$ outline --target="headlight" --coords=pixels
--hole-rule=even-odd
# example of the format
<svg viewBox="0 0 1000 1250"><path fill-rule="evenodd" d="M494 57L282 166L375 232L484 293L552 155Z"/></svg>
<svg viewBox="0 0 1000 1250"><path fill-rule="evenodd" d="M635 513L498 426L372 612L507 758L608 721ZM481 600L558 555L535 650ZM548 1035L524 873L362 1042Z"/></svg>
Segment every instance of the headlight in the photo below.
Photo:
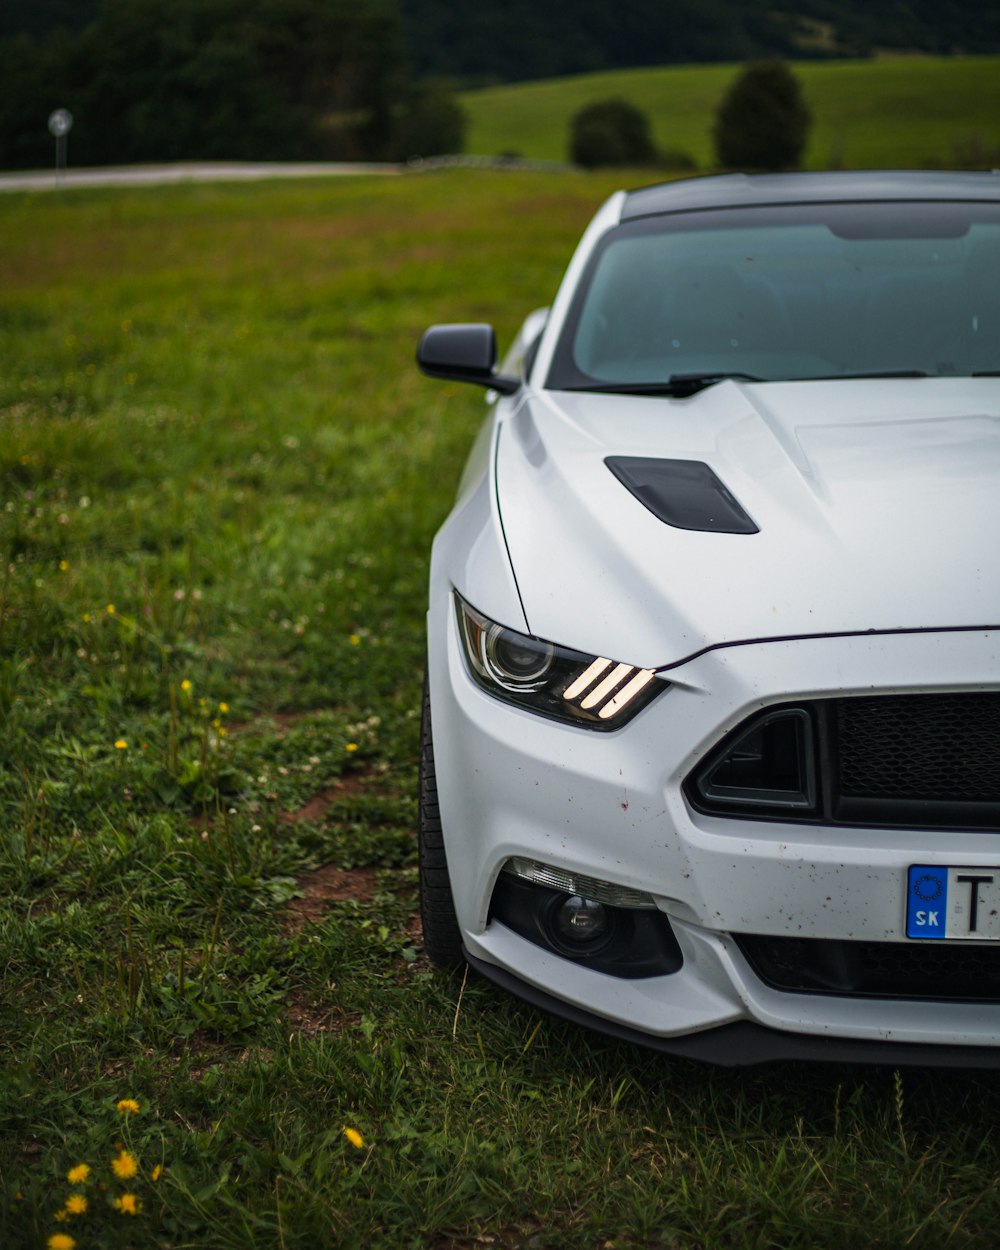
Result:
<svg viewBox="0 0 1000 1250"><path fill-rule="evenodd" d="M461 640L470 675L484 690L496 697L552 718L604 730L618 729L668 686L653 671L574 651L502 626L479 613L456 593L455 598Z"/></svg>

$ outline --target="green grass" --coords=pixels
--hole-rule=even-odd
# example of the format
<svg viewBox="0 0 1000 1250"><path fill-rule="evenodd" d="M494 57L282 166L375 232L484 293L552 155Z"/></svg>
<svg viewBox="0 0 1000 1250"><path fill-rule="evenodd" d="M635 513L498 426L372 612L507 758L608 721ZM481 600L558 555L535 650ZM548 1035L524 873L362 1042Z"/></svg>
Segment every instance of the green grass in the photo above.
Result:
<svg viewBox="0 0 1000 1250"><path fill-rule="evenodd" d="M794 66L814 122L804 162L806 168L920 167L1000 160L1000 57L948 58L904 57L850 62L801 62ZM469 92L461 97L469 117L468 152L487 154L515 151L531 159L566 160L569 120L586 102L621 95L648 114L659 148L688 153L703 171L711 170L714 160L712 129L718 104L740 68L734 64L619 71Z"/></svg>
<svg viewBox="0 0 1000 1250"><path fill-rule="evenodd" d="M428 548L483 410L480 393L421 380L411 362L417 333L436 318L493 319L506 342L523 311L549 300L580 229L620 176L458 173L407 178L4 196L0 200L0 717L0 1246L41 1248L58 1229L86 1248L499 1247L937 1247L988 1245L1000 1215L1000 1085L994 1076L805 1067L721 1072L605 1041L543 1017L483 982L442 979L426 966L415 921L415 777ZM84 1162L88 1211L60 1225L69 1169ZM139 1160L136 1178L114 1176L120 1146ZM144 1206L135 1216L113 1206L127 1192ZM127 1120L115 1108L127 1096L143 1109Z"/></svg>

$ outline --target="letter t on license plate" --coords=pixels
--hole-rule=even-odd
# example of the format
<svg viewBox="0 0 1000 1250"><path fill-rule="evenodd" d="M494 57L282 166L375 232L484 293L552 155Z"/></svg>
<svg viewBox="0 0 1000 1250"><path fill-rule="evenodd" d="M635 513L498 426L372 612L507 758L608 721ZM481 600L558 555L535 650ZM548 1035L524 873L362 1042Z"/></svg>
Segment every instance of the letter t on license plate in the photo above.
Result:
<svg viewBox="0 0 1000 1250"><path fill-rule="evenodd" d="M949 867L916 865L908 868L907 884L906 937L918 939L950 939L1000 941L1000 867Z"/></svg>

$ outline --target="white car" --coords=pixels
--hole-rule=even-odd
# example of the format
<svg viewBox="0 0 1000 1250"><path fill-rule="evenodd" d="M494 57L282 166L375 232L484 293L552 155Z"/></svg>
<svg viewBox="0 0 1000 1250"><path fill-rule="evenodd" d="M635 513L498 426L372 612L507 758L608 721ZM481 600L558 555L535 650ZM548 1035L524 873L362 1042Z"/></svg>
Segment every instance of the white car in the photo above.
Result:
<svg viewBox="0 0 1000 1250"><path fill-rule="evenodd" d="M421 788L421 892L426 951L441 966L462 962L554 1014L669 1052L732 1065L793 1057L988 1067L1000 1061L1000 175L886 172L707 177L613 195L585 233L551 308L531 315L501 368L489 325L433 326L417 350L425 374L487 386L491 405L449 517L433 543Z"/></svg>

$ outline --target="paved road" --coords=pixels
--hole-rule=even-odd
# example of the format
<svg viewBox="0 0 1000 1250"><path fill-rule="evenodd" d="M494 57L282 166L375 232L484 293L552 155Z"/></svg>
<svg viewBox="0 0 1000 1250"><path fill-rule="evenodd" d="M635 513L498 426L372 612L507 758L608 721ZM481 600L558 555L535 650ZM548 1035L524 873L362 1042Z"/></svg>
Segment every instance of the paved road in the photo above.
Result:
<svg viewBox="0 0 1000 1250"><path fill-rule="evenodd" d="M167 184L194 181L241 181L295 177L322 177L366 174L394 174L402 172L405 167L401 165L369 163L275 163L207 162L163 165L68 169L58 176L54 170L0 173L0 190L55 190L60 188Z"/></svg>

